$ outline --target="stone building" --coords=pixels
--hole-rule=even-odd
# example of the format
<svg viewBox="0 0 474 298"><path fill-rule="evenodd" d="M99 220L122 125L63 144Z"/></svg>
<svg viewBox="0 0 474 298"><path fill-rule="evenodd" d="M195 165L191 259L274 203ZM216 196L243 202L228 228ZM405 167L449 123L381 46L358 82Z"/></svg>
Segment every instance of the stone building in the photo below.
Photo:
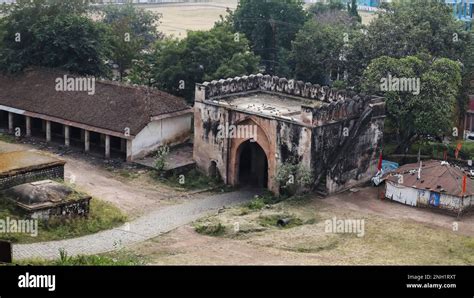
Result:
<svg viewBox="0 0 474 298"><path fill-rule="evenodd" d="M275 193L280 193L282 181L276 178L284 164L297 164L311 173L311 188L324 194L338 192L369 180L375 174L382 141L385 112L385 104L382 98L360 94L350 91L339 91L313 84L260 74L196 84L194 115L194 158L199 168L210 175L219 175L225 183L233 185L251 184L268 188Z"/></svg>
<svg viewBox="0 0 474 298"><path fill-rule="evenodd" d="M64 180L64 167L66 162L48 155L38 153L29 151L15 151L11 152L4 152L0 153L0 190L2 190L22 184L48 179L59 180Z"/></svg>
<svg viewBox="0 0 474 298"><path fill-rule="evenodd" d="M51 69L34 68L17 75L0 75L0 128L20 137L34 136L61 143L66 147L73 146L81 148L86 152L97 152L108 158L113 155L131 161L145 156L164 144L171 145L182 143L191 136L192 110L183 99L152 88L129 86L88 77L82 77ZM61 90L62 81L75 88ZM94 87L89 89L84 87Z"/></svg>

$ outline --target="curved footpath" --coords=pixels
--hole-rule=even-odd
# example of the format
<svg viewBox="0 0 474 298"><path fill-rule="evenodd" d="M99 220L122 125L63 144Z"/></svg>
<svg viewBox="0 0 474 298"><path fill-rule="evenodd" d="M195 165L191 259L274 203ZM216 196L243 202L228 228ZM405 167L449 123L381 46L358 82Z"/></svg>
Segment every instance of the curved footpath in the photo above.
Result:
<svg viewBox="0 0 474 298"><path fill-rule="evenodd" d="M52 259L58 258L60 249L64 249L69 256L80 255L89 255L102 253L119 249L126 246L156 237L163 233L170 231L180 226L187 224L212 213L221 208L237 205L251 200L257 192L249 190L243 190L232 192L214 195L204 199L198 199L185 203L168 207L154 211L120 227L77 238L56 241L35 243L31 244L18 244L13 246L13 257L15 260L35 258Z"/></svg>

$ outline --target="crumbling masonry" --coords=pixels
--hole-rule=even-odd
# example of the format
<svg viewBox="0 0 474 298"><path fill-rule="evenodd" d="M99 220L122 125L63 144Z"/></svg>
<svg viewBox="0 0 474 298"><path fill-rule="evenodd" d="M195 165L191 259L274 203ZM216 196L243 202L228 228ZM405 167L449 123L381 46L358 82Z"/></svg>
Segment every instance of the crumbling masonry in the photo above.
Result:
<svg viewBox="0 0 474 298"><path fill-rule="evenodd" d="M334 193L368 181L375 172L381 148L385 113L385 104L383 98L361 94L350 91L340 91L324 86L267 75L259 74L197 84L195 96L195 115L194 158L199 168L209 175L218 175L229 185L255 184L266 187L275 193L281 193L282 181L276 178L279 170L284 164L297 163L311 173L311 188L324 194ZM256 137L239 135L223 138L220 129L233 126L237 128L242 126L255 127Z"/></svg>

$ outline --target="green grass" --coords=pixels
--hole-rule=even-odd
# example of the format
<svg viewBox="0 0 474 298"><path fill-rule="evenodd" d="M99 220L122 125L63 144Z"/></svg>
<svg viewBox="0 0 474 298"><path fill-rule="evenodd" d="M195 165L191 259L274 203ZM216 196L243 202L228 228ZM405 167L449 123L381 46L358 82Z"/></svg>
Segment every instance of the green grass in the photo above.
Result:
<svg viewBox="0 0 474 298"><path fill-rule="evenodd" d="M0 141L2 141L8 143L16 143L16 140L14 136L0 133Z"/></svg>
<svg viewBox="0 0 474 298"><path fill-rule="evenodd" d="M36 266L128 266L143 265L144 263L142 259L137 256L133 254L122 251L111 253L107 255L92 255L88 256L84 255L72 256L68 256L66 251L60 251L60 257L55 260L33 259L29 259L18 261L13 264L23 266L31 265Z"/></svg>
<svg viewBox="0 0 474 298"><path fill-rule="evenodd" d="M258 222L261 226L268 227L277 227L286 229L291 228L298 226L300 226L304 224L303 220L293 215L287 214L274 214L276 215L260 216L259 215ZM279 226L277 223L279 219L290 219L289 223L287 225L283 226Z"/></svg>
<svg viewBox="0 0 474 298"><path fill-rule="evenodd" d="M221 188L226 191L227 187L223 185L223 183L217 179L214 179L207 176L195 169L192 169L186 173L178 175L173 175L169 177L162 177L158 172L154 172L153 177L161 182L173 187L179 188L183 188L189 190L197 190L211 188Z"/></svg>
<svg viewBox="0 0 474 298"><path fill-rule="evenodd" d="M118 208L111 204L97 199L90 200L90 212L87 218L80 217L67 219L53 218L47 221L40 221L38 229L38 233L37 238L27 234L0 234L0 239L4 240L8 240L14 243L29 243L58 240L78 237L113 228L118 226L126 222L127 218ZM17 210L12 202L5 200L0 200L0 218L4 219L8 217L12 219L25 219L24 215Z"/></svg>
<svg viewBox="0 0 474 298"><path fill-rule="evenodd" d="M266 205L274 204L279 202L283 200L285 198L283 197L278 197L274 196L271 192L267 191L261 195L257 195L253 200L245 204L244 205L244 209L246 208L250 211L259 210L263 209ZM242 211L245 213L245 210Z"/></svg>
<svg viewBox="0 0 474 298"><path fill-rule="evenodd" d="M225 230L225 226L220 223L216 224L200 224L196 226L195 227L195 231L200 234L212 236L220 236L224 234L226 229Z"/></svg>

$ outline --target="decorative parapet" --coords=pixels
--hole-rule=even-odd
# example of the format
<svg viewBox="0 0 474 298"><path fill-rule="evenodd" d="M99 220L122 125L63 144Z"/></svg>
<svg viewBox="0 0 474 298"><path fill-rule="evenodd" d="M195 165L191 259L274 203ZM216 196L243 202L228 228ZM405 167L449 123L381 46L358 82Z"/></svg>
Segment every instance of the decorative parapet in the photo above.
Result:
<svg viewBox="0 0 474 298"><path fill-rule="evenodd" d="M284 93L289 95L329 102L350 98L356 94L352 91L338 90L328 87L292 79L280 78L276 76L258 74L252 75L204 82L201 86L205 87L205 93L206 99L210 99L238 93L258 90L265 91Z"/></svg>
<svg viewBox="0 0 474 298"><path fill-rule="evenodd" d="M288 95L315 100L322 102L324 104L318 106L302 105L303 118L303 122L315 125L322 125L329 122L355 117L361 114L368 104L379 106L375 116L383 116L384 112L384 103L381 97L368 96L364 94L358 94L351 90L339 90L332 88L298 80L282 78L274 76L259 74L253 75L211 81L202 83L197 85L202 94L199 99L205 99L210 100L235 94L257 91L281 93Z"/></svg>

